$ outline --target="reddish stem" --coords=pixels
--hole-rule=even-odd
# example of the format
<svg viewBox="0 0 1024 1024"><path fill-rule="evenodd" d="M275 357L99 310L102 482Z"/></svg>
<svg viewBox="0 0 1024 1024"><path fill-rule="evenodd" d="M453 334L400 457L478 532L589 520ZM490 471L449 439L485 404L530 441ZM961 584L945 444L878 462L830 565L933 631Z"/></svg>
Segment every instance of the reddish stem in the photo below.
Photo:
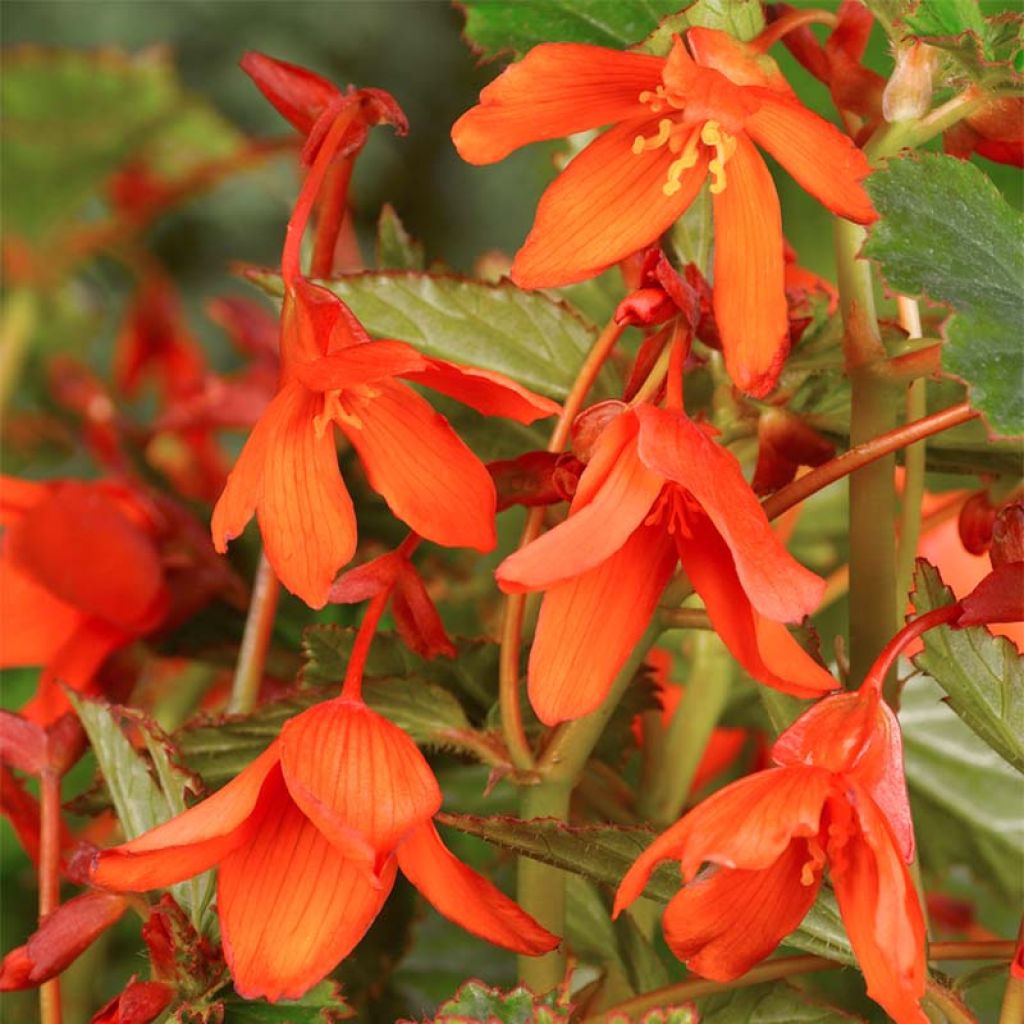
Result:
<svg viewBox="0 0 1024 1024"><path fill-rule="evenodd" d="M765 52L788 33L805 25L816 23L823 24L835 29L838 24L838 18L833 12L817 9L808 10L789 10L769 25L750 45L761 53Z"/></svg>
<svg viewBox="0 0 1024 1024"><path fill-rule="evenodd" d="M842 455L807 473L765 500L763 507L768 518L773 519L835 481L903 447L976 418L978 414L966 402L891 430L850 449Z"/></svg>
<svg viewBox="0 0 1024 1024"><path fill-rule="evenodd" d="M666 381L665 408L671 411L682 412L684 408L683 383L683 368L689 349L687 334L688 327L683 326L681 322L676 325L673 333Z"/></svg>
<svg viewBox="0 0 1024 1024"><path fill-rule="evenodd" d="M361 690L365 665L374 636L395 584L391 583L374 596L370 602L354 642L342 687L341 697L355 701L362 701Z"/></svg>
<svg viewBox="0 0 1024 1024"><path fill-rule="evenodd" d="M282 253L281 269L285 285L293 284L301 275L301 242L317 196L331 166L337 151L358 111L357 104L351 104L338 114L327 133L307 174L287 226L285 242Z"/></svg>
<svg viewBox="0 0 1024 1024"><path fill-rule="evenodd" d="M320 203L314 246L309 275L319 278L331 277L335 270L335 254L339 236L348 213L348 190L354 163L352 158L338 159L330 168L323 186L323 197Z"/></svg>
<svg viewBox="0 0 1024 1024"><path fill-rule="evenodd" d="M57 909L60 901L60 880L61 810L60 803L61 783L59 773L48 768L40 775L40 812L39 899L39 922ZM43 983L40 987L40 1024L62 1024L60 981L58 977Z"/></svg>
<svg viewBox="0 0 1024 1024"><path fill-rule="evenodd" d="M961 615L962 609L958 602L928 612L909 623L892 638L877 658L864 680L862 688L874 689L880 691L886 676L904 648L928 630L953 621Z"/></svg>

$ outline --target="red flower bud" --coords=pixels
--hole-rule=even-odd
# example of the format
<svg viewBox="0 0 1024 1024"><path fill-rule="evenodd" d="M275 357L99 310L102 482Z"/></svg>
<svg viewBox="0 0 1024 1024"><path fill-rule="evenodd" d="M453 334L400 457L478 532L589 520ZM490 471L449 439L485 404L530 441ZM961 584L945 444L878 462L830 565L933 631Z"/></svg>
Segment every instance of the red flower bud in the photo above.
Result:
<svg viewBox="0 0 1024 1024"><path fill-rule="evenodd" d="M1024 561L1024 499L1018 498L1000 510L992 523L990 557L993 567L997 568L1008 563Z"/></svg>
<svg viewBox="0 0 1024 1024"><path fill-rule="evenodd" d="M122 992L111 1000L92 1017L91 1024L147 1024L156 1019L171 1002L176 994L174 987L158 981L140 982L133 976Z"/></svg>
<svg viewBox="0 0 1024 1024"><path fill-rule="evenodd" d="M579 414L574 421L571 430L571 445L573 454L584 463L589 462L594 446L608 425L627 409L626 403L618 400L607 400L589 407Z"/></svg>

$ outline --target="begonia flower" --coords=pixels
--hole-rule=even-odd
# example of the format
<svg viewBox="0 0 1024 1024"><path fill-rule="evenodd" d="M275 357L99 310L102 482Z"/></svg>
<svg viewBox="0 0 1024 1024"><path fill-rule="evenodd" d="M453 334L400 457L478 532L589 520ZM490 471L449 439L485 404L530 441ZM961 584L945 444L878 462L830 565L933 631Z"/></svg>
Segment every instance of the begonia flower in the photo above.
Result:
<svg viewBox="0 0 1024 1024"><path fill-rule="evenodd" d="M99 853L92 869L92 882L108 889L136 891L171 885L215 866L219 867L217 901L224 953L237 990L247 998L297 998L319 981L354 948L381 909L393 885L398 867L438 910L474 934L521 954L538 955L552 950L559 942L491 883L455 858L442 842L431 819L441 806L441 791L426 761L407 734L356 699L341 697L316 706L285 723L279 738L232 782L195 807L123 845Z"/></svg>
<svg viewBox="0 0 1024 1024"><path fill-rule="evenodd" d="M532 706L546 725L578 717L598 707L650 620L662 593L679 561L704 602L713 626L738 661L757 680L800 697L814 696L836 688L834 678L799 646L782 623L798 621L815 609L825 583L784 551L734 458L683 414L641 404L612 420L598 439L576 491L567 520L505 560L497 569L498 584L507 592L545 590L529 664L528 687Z"/></svg>
<svg viewBox="0 0 1024 1024"><path fill-rule="evenodd" d="M552 43L537 46L482 91L480 104L461 116L451 133L461 157L477 165L498 161L523 144L614 124L576 157L542 197L531 233L515 258L511 278L524 288L559 286L592 276L654 242L688 207L709 178L715 219L714 306L729 375L742 390L760 397L773 388L789 347L780 207L772 178L756 147L763 147L832 212L862 224L877 216L860 182L869 172L869 163L848 137L800 104L770 59L718 30L691 28L684 43L678 36L668 58L579 44Z"/></svg>
<svg viewBox="0 0 1024 1024"><path fill-rule="evenodd" d="M801 921L816 899L827 863L849 939L866 980L869 993L898 1024L927 1024L919 1004L925 981L924 920L907 865L913 858L914 840L902 763L902 746L898 722L872 684L858 692L831 696L816 704L779 737L771 751L775 766L740 780L715 793L655 840L624 876L615 900L616 915L640 895L654 867L664 859L679 860L684 886L666 908L662 926L671 951L697 973L722 982L737 978L767 956Z"/></svg>
<svg viewBox="0 0 1024 1024"><path fill-rule="evenodd" d="M94 692L96 671L111 653L158 627L169 611L170 599L150 511L129 489L112 483L63 480L44 484L4 476L0 481L0 521L5 528L0 546L0 622L0 667L44 666L35 697L21 713L45 725L71 709L59 683L81 692Z"/></svg>

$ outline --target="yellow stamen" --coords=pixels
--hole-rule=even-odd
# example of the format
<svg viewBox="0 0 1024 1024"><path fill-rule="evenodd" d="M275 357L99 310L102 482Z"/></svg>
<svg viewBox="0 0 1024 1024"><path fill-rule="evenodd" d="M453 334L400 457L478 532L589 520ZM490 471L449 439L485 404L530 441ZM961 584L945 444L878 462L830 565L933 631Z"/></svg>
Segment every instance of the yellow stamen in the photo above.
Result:
<svg viewBox="0 0 1024 1024"><path fill-rule="evenodd" d="M632 151L636 156L647 150L657 149L669 141L673 125L672 121L666 117L659 121L658 134L647 139L642 135L637 135L632 146Z"/></svg>
<svg viewBox="0 0 1024 1024"><path fill-rule="evenodd" d="M710 160L708 168L713 180L708 190L713 194L720 194L725 190L727 183L725 171L725 165L734 153L736 148L736 141L734 137L725 132L717 121L709 120L703 126L700 133L700 139L702 143L715 149L715 157Z"/></svg>
<svg viewBox="0 0 1024 1024"><path fill-rule="evenodd" d="M679 180L684 171L696 165L698 158L698 145L701 140L701 132L695 128L687 138L680 157L671 163L668 171L667 180L663 186L662 191L665 196L671 196L677 193L682 187Z"/></svg>

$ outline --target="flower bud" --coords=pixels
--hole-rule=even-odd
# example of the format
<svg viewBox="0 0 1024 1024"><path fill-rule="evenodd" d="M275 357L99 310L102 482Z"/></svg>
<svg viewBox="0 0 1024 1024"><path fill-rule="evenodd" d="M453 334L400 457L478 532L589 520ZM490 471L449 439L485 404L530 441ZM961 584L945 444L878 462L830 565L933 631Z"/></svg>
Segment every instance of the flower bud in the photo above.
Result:
<svg viewBox="0 0 1024 1024"><path fill-rule="evenodd" d="M887 122L892 123L920 118L929 110L931 104L933 79L938 57L938 50L919 41L913 41L908 45L900 48L896 57L896 67L885 87L882 98L883 116Z"/></svg>
<svg viewBox="0 0 1024 1024"><path fill-rule="evenodd" d="M990 559L994 568L1013 562L1024 561L1024 498L1018 498L1001 509L992 524L991 537Z"/></svg>
<svg viewBox="0 0 1024 1024"><path fill-rule="evenodd" d="M984 554L989 548L992 542L993 525L997 509L991 504L987 491L979 491L969 497L960 510L958 528L961 541L965 549L974 556Z"/></svg>
<svg viewBox="0 0 1024 1024"><path fill-rule="evenodd" d="M571 446L573 454L583 462L589 462L598 439L608 425L628 408L623 402L616 400L608 400L596 404L586 409L575 418L571 430Z"/></svg>

